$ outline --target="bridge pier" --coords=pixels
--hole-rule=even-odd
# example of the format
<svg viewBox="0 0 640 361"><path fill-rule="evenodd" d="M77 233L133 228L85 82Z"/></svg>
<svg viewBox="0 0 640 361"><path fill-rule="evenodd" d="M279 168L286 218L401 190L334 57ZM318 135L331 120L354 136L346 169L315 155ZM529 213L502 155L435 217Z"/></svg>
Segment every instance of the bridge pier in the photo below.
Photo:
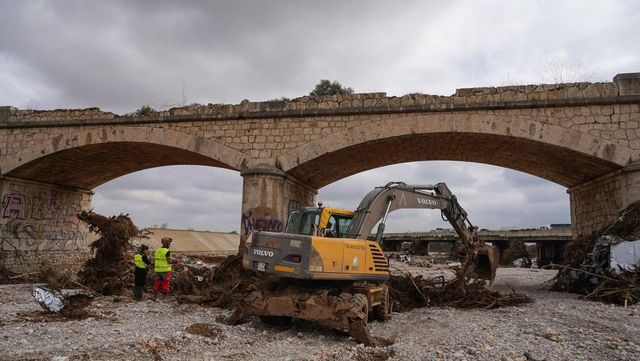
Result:
<svg viewBox="0 0 640 361"><path fill-rule="evenodd" d="M27 272L33 264L44 257L55 263L78 265L82 263L88 254L88 240L89 230L85 223L78 220L76 214L81 210L90 210L92 191L49 184L4 176L0 176L0 194L2 201L0 217L0 248L5 258L0 260L0 266L15 272Z"/></svg>
<svg viewBox="0 0 640 361"><path fill-rule="evenodd" d="M313 205L317 191L277 168L267 165L259 165L241 172L243 179L242 211L241 226L240 251L244 249L244 243L249 233L253 230L284 231L289 212Z"/></svg>
<svg viewBox="0 0 640 361"><path fill-rule="evenodd" d="M619 170L615 171L595 179L573 187L568 190L570 197L572 228L572 238L574 239L590 235L600 230L617 217L618 213L630 204L640 199L640 163L636 163Z"/></svg>
<svg viewBox="0 0 640 361"><path fill-rule="evenodd" d="M537 255L537 259L538 267L542 267L552 263L555 264L564 264L564 249L568 243L567 241L543 241L541 242L536 242Z"/></svg>

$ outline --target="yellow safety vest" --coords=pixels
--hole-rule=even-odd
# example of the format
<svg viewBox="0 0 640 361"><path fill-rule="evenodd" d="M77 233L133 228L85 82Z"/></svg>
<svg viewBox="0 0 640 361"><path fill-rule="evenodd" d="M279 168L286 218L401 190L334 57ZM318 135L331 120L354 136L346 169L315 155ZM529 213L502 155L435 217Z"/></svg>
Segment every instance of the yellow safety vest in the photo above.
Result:
<svg viewBox="0 0 640 361"><path fill-rule="evenodd" d="M146 263L143 261L142 254L137 253L134 257L134 263L136 268L143 268L143 269L147 267Z"/></svg>
<svg viewBox="0 0 640 361"><path fill-rule="evenodd" d="M159 273L166 272L170 272L172 268L171 269L171 265L168 261L166 255L169 250L168 248L160 247L162 248L158 248L155 252L155 258L154 260L155 272Z"/></svg>

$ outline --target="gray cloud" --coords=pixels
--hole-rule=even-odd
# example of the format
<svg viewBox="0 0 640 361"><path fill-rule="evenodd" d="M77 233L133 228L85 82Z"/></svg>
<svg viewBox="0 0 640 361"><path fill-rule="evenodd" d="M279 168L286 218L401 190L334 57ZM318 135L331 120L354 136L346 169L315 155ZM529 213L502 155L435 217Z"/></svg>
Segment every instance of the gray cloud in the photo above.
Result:
<svg viewBox="0 0 640 361"><path fill-rule="evenodd" d="M545 1L525 2L501 1L322 1L116 1L1 1L0 5L0 104L28 108L67 108L96 106L120 113L132 111L147 103L158 109L184 103L234 102L306 95L320 78L337 80L359 92L382 91L394 96L414 92L448 95L462 87L582 80L609 81L616 73L640 71L640 55L636 46L640 41L640 3L636 1ZM537 225L569 221L568 196L562 187L516 171L471 163L421 162L374 169L342 180L320 190L319 198L341 207L354 208L368 189L394 179L417 183L446 181L458 195L475 222L483 226ZM166 222L173 226L225 230L238 229L242 179L237 172L201 167L173 167L147 170L119 178L96 189L94 208L106 214L130 212L141 225ZM391 229L402 230L442 226L439 216L409 213L391 216Z"/></svg>
<svg viewBox="0 0 640 361"><path fill-rule="evenodd" d="M196 166L175 166L150 169L119 178L96 188L93 203L94 209L100 213L107 214L130 213L137 225L144 227L167 222L170 227L223 231L238 230L240 225L242 179L237 172L217 168Z"/></svg>
<svg viewBox="0 0 640 361"><path fill-rule="evenodd" d="M640 38L632 24L637 23L640 5L633 1L610 3L575 1L517 3L456 2L414 1L391 3L379 1L277 2L121 1L111 2L89 1L3 1L0 28L0 60L3 68L20 67L19 73L11 77L31 84L33 91L8 97L15 105L51 108L97 106L119 112L130 111L146 103L159 107L174 105L186 102L237 102L244 98L256 100L304 95L319 78L338 79L360 91L386 91L391 94L401 95L409 92L450 93L457 87L498 84L509 77L524 82L539 82L544 79L548 60L561 63L568 67L594 67L598 79L609 79L618 71L633 71L639 62L637 53L630 51Z"/></svg>
<svg viewBox="0 0 640 361"><path fill-rule="evenodd" d="M342 180L321 189L318 197L327 203L349 209L355 209L360 201L369 190L393 180L416 184L431 184L444 181L457 196L462 206L468 211L471 221L483 228L498 228L506 226L534 227L552 223L570 223L569 199L564 188L542 179L519 172L498 167L478 164L458 162L415 162L385 167L358 174ZM402 210L391 213L387 226L389 231L397 232L426 230L440 227L449 229L448 223L443 222L438 211L410 210Z"/></svg>

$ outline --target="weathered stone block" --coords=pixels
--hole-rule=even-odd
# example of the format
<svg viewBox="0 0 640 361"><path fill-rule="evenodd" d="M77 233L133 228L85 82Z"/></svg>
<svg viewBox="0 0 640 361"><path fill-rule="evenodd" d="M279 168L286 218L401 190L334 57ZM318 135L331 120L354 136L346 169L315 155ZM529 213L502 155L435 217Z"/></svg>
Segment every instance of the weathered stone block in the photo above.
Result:
<svg viewBox="0 0 640 361"><path fill-rule="evenodd" d="M617 74L613 79L614 83L616 83L618 87L620 96L635 95L640 95L640 72L638 73L627 73Z"/></svg>

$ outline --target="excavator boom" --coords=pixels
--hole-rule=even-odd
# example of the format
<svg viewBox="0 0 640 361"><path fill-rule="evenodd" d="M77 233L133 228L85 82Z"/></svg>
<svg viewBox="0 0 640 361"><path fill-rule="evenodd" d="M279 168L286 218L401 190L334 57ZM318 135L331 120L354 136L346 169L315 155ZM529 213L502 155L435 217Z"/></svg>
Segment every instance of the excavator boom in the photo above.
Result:
<svg viewBox="0 0 640 361"><path fill-rule="evenodd" d="M438 183L434 185L411 185L401 182L390 182L369 192L363 199L355 212L353 220L346 232L346 236L358 239L366 238L372 231L374 226L378 224L375 240L380 244L384 230L386 217L389 213L399 209L440 209L444 218L448 221L461 239L469 257L474 257L474 272L477 277L493 281L498 263L498 252L496 248L486 245L477 238L477 227L473 226L469 220L467 213L459 204L456 197L450 190L445 183Z"/></svg>

